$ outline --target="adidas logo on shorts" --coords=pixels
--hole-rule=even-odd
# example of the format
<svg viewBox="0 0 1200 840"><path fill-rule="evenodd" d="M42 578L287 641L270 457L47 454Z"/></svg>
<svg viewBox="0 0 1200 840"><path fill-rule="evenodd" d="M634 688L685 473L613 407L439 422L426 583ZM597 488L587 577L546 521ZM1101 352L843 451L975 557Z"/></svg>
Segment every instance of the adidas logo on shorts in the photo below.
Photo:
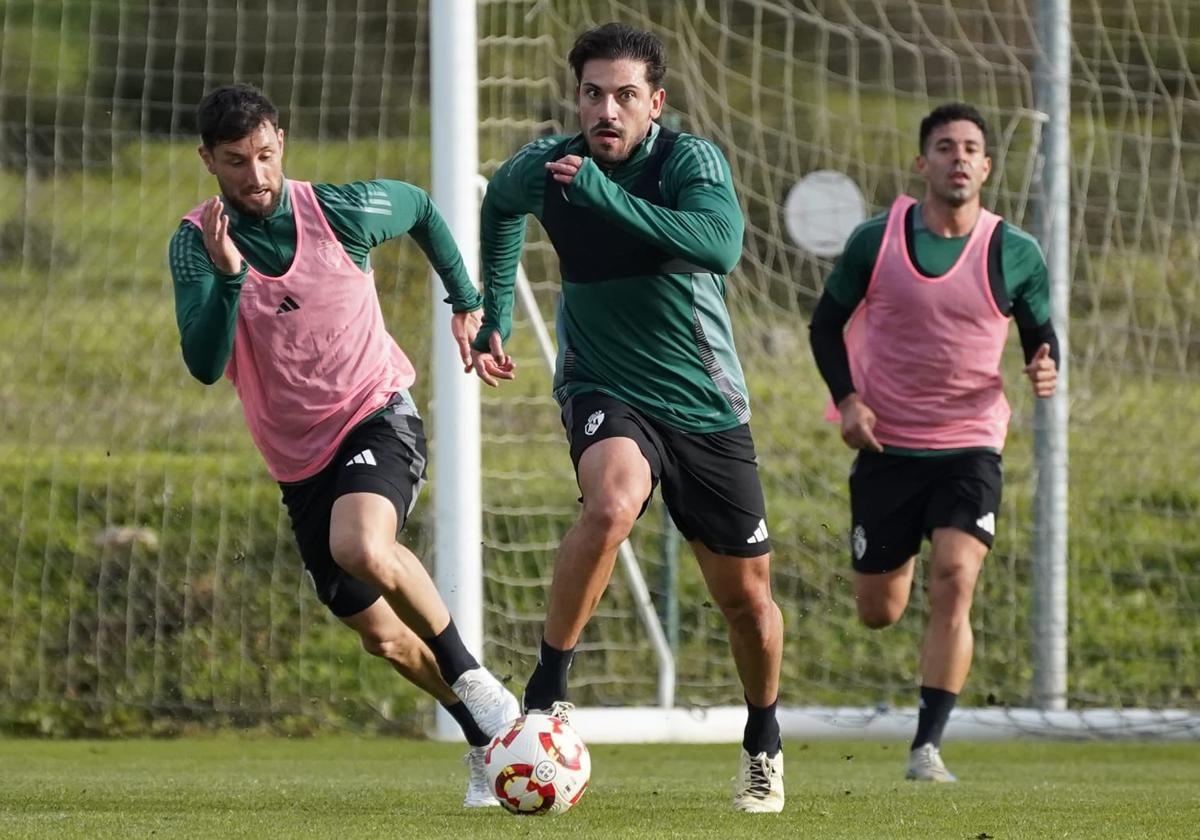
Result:
<svg viewBox="0 0 1200 840"><path fill-rule="evenodd" d="M995 532L995 514L990 512L976 520L976 526L990 535L994 536Z"/></svg>
<svg viewBox="0 0 1200 840"><path fill-rule="evenodd" d="M747 544L752 544L764 542L768 539L768 530L764 519L760 519L760 522L751 536L746 540Z"/></svg>
<svg viewBox="0 0 1200 840"><path fill-rule="evenodd" d="M365 465L376 466L377 463L371 449L365 449L347 462L345 466L357 465Z"/></svg>

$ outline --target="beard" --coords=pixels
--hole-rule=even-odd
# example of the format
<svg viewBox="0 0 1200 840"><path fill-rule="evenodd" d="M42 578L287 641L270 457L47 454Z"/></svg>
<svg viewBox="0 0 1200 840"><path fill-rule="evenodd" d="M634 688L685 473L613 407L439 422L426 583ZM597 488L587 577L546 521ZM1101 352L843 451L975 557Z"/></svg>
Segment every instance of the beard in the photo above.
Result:
<svg viewBox="0 0 1200 840"><path fill-rule="evenodd" d="M626 132L604 124L600 124L593 127L587 134L587 144L592 157L598 162L611 166L617 165L628 159L633 151L647 136L649 129L639 137L632 140ZM607 129L618 133L618 137L609 139L614 140L620 145L613 147L607 147L601 144L602 136L597 136L594 131Z"/></svg>
<svg viewBox="0 0 1200 840"><path fill-rule="evenodd" d="M270 191L271 198L267 205L249 205L239 198L223 191L223 196L226 202L233 206L241 215L260 221L270 217L278 207L282 196L282 187L277 189L273 188Z"/></svg>
<svg viewBox="0 0 1200 840"><path fill-rule="evenodd" d="M619 152L609 148L597 148L589 145L592 158L598 162L609 165L616 165L622 163L628 156L627 151L623 150Z"/></svg>

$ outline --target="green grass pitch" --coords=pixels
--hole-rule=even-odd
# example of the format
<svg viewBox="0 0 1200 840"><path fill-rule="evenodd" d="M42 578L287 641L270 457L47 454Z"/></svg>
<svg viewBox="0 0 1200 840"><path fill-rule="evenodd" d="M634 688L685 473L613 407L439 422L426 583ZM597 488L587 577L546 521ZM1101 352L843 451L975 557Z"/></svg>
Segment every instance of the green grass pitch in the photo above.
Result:
<svg viewBox="0 0 1200 840"><path fill-rule="evenodd" d="M731 812L728 796L736 759L736 746L594 746L592 785L574 811L557 818L517 818L493 809L469 812L460 806L466 776L459 746L416 741L338 736L303 739L223 736L181 740L43 741L0 739L0 838L372 838L666 838L955 838L980 840L1030 838L1186 838L1200 837L1200 743L1169 744L1072 742L950 743L944 749L949 765L964 781L952 786L919 785L901 780L906 744L871 742L789 742L786 746L788 806L782 815L742 815Z"/></svg>

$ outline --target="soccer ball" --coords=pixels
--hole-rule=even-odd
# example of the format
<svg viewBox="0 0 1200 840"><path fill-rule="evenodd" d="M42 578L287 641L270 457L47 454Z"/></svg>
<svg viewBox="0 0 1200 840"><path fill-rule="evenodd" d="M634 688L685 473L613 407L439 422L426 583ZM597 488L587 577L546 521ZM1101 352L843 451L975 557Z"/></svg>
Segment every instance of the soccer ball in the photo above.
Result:
<svg viewBox="0 0 1200 840"><path fill-rule="evenodd" d="M489 783L500 804L511 813L523 815L560 814L571 808L581 797L589 781L591 766L588 749L570 726L555 717L539 714L528 714L515 720L507 730L493 739L485 753L485 767Z"/></svg>

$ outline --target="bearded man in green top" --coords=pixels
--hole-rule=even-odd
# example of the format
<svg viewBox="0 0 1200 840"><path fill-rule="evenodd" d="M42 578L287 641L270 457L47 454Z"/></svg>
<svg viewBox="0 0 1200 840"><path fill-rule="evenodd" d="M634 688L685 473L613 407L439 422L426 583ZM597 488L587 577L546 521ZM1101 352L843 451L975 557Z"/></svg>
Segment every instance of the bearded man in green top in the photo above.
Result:
<svg viewBox="0 0 1200 840"><path fill-rule="evenodd" d="M766 511L749 424L749 402L724 300L726 276L740 256L744 224L728 164L716 145L695 136L668 131L657 123L666 98L664 46L654 35L619 24L607 24L580 35L568 58L577 78L581 135L543 138L525 146L498 170L483 200L481 238L485 299L483 324L472 345L475 372L489 385L514 377L514 365L503 349L511 327L513 285L529 213L539 218L559 256L563 283L557 319L559 352L554 383L582 496L582 511L558 550L538 664L524 691L524 708L567 717L567 673L576 644L610 579L617 551L658 484L674 522L695 552L707 585L729 624L731 647L749 710L733 807L742 812L780 812L784 803L780 730L775 716L782 645L782 616L771 595Z"/></svg>

